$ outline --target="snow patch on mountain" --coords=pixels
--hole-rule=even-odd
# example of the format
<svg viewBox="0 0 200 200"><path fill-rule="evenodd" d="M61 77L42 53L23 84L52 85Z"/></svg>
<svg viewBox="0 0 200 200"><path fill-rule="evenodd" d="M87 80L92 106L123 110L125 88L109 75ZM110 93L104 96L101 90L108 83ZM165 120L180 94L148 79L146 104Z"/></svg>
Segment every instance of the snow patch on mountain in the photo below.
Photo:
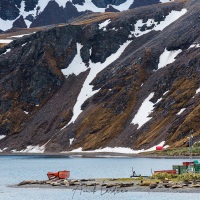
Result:
<svg viewBox="0 0 200 200"><path fill-rule="evenodd" d="M118 6L112 5L112 7L120 11L124 11L129 9L129 8L132 4L134 1L135 0L130 1L132 0L128 0L122 4Z"/></svg>
<svg viewBox="0 0 200 200"><path fill-rule="evenodd" d="M83 46L81 44L77 43L77 53L70 65L66 68L61 70L64 75L67 76L72 75L70 74L75 74L76 76L80 74L82 72L83 72L87 70L87 68L85 64L82 60L80 53L80 51Z"/></svg>
<svg viewBox="0 0 200 200"><path fill-rule="evenodd" d="M185 112L183 111L187 108L183 108L175 115L179 115L183 112Z"/></svg>
<svg viewBox="0 0 200 200"><path fill-rule="evenodd" d="M55 0L59 5L61 7L65 8L67 2L70 1L71 3L71 0Z"/></svg>
<svg viewBox="0 0 200 200"><path fill-rule="evenodd" d="M1 24L0 29L3 31L5 31L12 28L13 24L13 22L16 20L2 20L0 17L0 26Z"/></svg>
<svg viewBox="0 0 200 200"><path fill-rule="evenodd" d="M181 49L172 51L169 51L165 48L164 52L160 55L158 67L158 69L165 67L165 66L174 62L177 55L181 53L182 51Z"/></svg>
<svg viewBox="0 0 200 200"><path fill-rule="evenodd" d="M9 38L20 38L24 36L30 35L36 33L34 32L32 33L27 34L17 35L12 36Z"/></svg>
<svg viewBox="0 0 200 200"><path fill-rule="evenodd" d="M27 42L23 44L22 43L22 47L26 45L27 43Z"/></svg>
<svg viewBox="0 0 200 200"><path fill-rule="evenodd" d="M153 30L152 29L144 30L146 31L141 31L141 27L142 29L143 25L146 25L148 28L154 24L155 25L154 19L147 19L149 20L145 23L144 24L142 19L141 19L137 21L135 25L135 31L130 32L132 33L132 35L136 36L134 37L139 37Z"/></svg>
<svg viewBox="0 0 200 200"><path fill-rule="evenodd" d="M180 11L172 11L169 13L170 14L166 16L165 20L160 22L160 24L156 25L154 30L159 31L157 30L161 30L161 31L166 27L178 19L185 14L186 14L187 10L188 9L184 8Z"/></svg>
<svg viewBox="0 0 200 200"><path fill-rule="evenodd" d="M74 5L77 9L80 12L88 10L95 12L105 12L105 10L106 8L99 8L94 5L91 0L85 0L85 3L82 5ZM128 10L130 6L131 6L134 1L135 0L130 1L132 0L127 0L127 1L117 6L113 5L111 5L114 8L120 11ZM107 5L107 7L108 9L109 5Z"/></svg>
<svg viewBox="0 0 200 200"><path fill-rule="evenodd" d="M194 43L196 44L192 44L188 49L195 48L199 48L200 46L200 44Z"/></svg>
<svg viewBox="0 0 200 200"><path fill-rule="evenodd" d="M77 99L77 101L73 109L73 116L70 122L64 127L62 129L66 127L69 124L75 121L79 115L82 111L81 109L81 105L90 97L92 96L100 90L93 91L92 87L94 86L90 85L91 81L95 78L97 74L113 62L120 57L120 56L124 51L127 46L132 42L130 41L128 41L121 45L117 52L109 56L104 63L99 63L101 62L96 63L92 63L90 60L89 65L90 71L85 81Z"/></svg>
<svg viewBox="0 0 200 200"><path fill-rule="evenodd" d="M28 15L32 15L34 18L39 14L44 11L45 8L49 2L49 0L39 0L38 3L33 10L29 11L25 11L25 1L22 1L21 3L21 7L19 8L20 14L19 12L19 17L22 15L27 26L29 28L32 22L26 19L26 18ZM4 31L9 29L12 28L13 22L18 19L17 17L15 20L7 20L4 22L8 25L3 27L5 28L3 29L1 30L5 30ZM2 24L1 22L0 20L0 24ZM4 21L3 19L2 21Z"/></svg>
<svg viewBox="0 0 200 200"><path fill-rule="evenodd" d="M175 21L187 12L187 8L186 10L185 8L180 11L171 11L165 18L165 20L160 22L160 23L154 21L156 20L152 19L148 19L147 22L144 23L142 19L138 20L134 26L135 26L135 31L131 31L131 34L135 36L135 37L139 37L143 35L148 33L153 30L157 31L161 31L166 27ZM145 25L147 28L149 28L144 31L141 31L141 28Z"/></svg>
<svg viewBox="0 0 200 200"><path fill-rule="evenodd" d="M9 52L10 52L11 49L7 49L6 52L5 52L0 55L7 54Z"/></svg>
<svg viewBox="0 0 200 200"><path fill-rule="evenodd" d="M39 0L37 5L35 6L34 10L30 11L29 12L25 11L25 4L22 0L21 6L21 10L20 8L21 14L23 11L23 16L25 16L24 18L30 14L34 16L32 17L36 17L37 13L37 8L38 10L38 14L39 14L44 11L44 10L49 2L48 0Z"/></svg>
<svg viewBox="0 0 200 200"><path fill-rule="evenodd" d="M22 15L24 19L30 14L34 17L36 16L36 8L32 11L26 12L25 9L25 3L23 0L21 3L21 8L19 9L20 13L19 16L21 16ZM26 25L29 29L31 22L29 20L25 20Z"/></svg>
<svg viewBox="0 0 200 200"><path fill-rule="evenodd" d="M24 21L27 27L28 28L29 28L32 22L26 19Z"/></svg>
<svg viewBox="0 0 200 200"><path fill-rule="evenodd" d="M88 10L95 12L105 12L105 8L99 8L94 5L91 1L92 0L85 0L85 3L82 5L75 5L75 6L79 12L82 12Z"/></svg>
<svg viewBox="0 0 200 200"><path fill-rule="evenodd" d="M29 113L30 112L24 111L24 112L27 116Z"/></svg>
<svg viewBox="0 0 200 200"><path fill-rule="evenodd" d="M83 151L81 147L77 149L72 150L71 152L78 153L114 153L131 154L137 154L139 153L152 151L156 150L156 147L159 146L164 146L163 148L165 149L169 147L168 145L165 145L165 141L162 141L162 142L150 148L145 150L146 149L138 150L134 150L130 148L120 147L107 147L98 149L91 151Z"/></svg>
<svg viewBox="0 0 200 200"><path fill-rule="evenodd" d="M0 140L6 137L6 135L0 135Z"/></svg>
<svg viewBox="0 0 200 200"><path fill-rule="evenodd" d="M32 15L35 19L37 15L43 12L49 2L49 0L39 0L38 3L33 10L29 11L25 11L25 1L22 1L21 3L21 7L19 8L19 12L20 12L18 17L14 20L2 20L0 17L1 30L5 31L12 28L13 24L13 22L19 18L22 15L27 26L29 28L32 22L26 19L26 18L28 15ZM65 7L66 3L70 0L56 0L56 1L59 5L60 6Z"/></svg>
<svg viewBox="0 0 200 200"><path fill-rule="evenodd" d="M199 87L196 91L196 94L200 93L200 89Z"/></svg>
<svg viewBox="0 0 200 200"><path fill-rule="evenodd" d="M173 2L175 0L160 0L161 3Z"/></svg>
<svg viewBox="0 0 200 200"><path fill-rule="evenodd" d="M200 88L198 88L195 93L193 97L191 98L196 98L194 97L200 93Z"/></svg>
<svg viewBox="0 0 200 200"><path fill-rule="evenodd" d="M165 95L170 91L168 89L167 91L163 93L163 97Z"/></svg>
<svg viewBox="0 0 200 200"><path fill-rule="evenodd" d="M0 149L0 153L5 151L5 150L9 148L7 147L3 148L5 149Z"/></svg>
<svg viewBox="0 0 200 200"><path fill-rule="evenodd" d="M6 39L0 39L0 43L5 44L7 44L13 41L14 40Z"/></svg>
<svg viewBox="0 0 200 200"><path fill-rule="evenodd" d="M72 139L69 139L70 145L71 146L74 140L74 138L70 138Z"/></svg>
<svg viewBox="0 0 200 200"><path fill-rule="evenodd" d="M38 0L38 2L34 9L30 11L25 11L25 1L22 1L19 10L19 16L14 20L2 20L0 17L1 30L5 31L12 28L13 24L13 22L19 18L22 15L27 26L29 28L32 22L27 19L27 16L31 15L34 19L35 18L41 13L42 13L50 1L51 0ZM85 0L85 2L81 5L76 4L74 5L78 11L79 12L89 11L96 12L105 12L105 9L109 8L109 6L111 6L115 9L122 11L128 10L130 6L134 3L134 0L128 0L125 2L121 4L116 6L114 5L107 5L107 8L100 8L93 4L92 0ZM73 4L72 0L55 0L55 2L57 2L59 6L65 8L67 2L71 2ZM162 0L159 2L163 3L170 2L170 0Z"/></svg>
<svg viewBox="0 0 200 200"><path fill-rule="evenodd" d="M133 119L131 123L134 124L138 124L137 130L138 129L152 118L148 116L152 111L154 107L154 102L153 104L150 100L154 95L154 93L150 93L148 97L144 100L137 113Z"/></svg>
<svg viewBox="0 0 200 200"><path fill-rule="evenodd" d="M28 146L27 147L27 148L23 150L19 151L15 150L16 149L12 150L11 151L11 152L16 153L44 153L45 149L45 145L41 146L38 145L34 146L30 145Z"/></svg>
<svg viewBox="0 0 200 200"><path fill-rule="evenodd" d="M111 21L112 20L108 19L103 22L99 24L99 29L101 29L107 26Z"/></svg>

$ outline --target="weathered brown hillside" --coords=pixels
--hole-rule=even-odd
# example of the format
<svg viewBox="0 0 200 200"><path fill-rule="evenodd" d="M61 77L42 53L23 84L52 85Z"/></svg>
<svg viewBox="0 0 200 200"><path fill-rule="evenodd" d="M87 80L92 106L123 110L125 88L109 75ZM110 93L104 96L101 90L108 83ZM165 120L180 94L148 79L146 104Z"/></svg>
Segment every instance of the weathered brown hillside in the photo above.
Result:
<svg viewBox="0 0 200 200"><path fill-rule="evenodd" d="M200 1L178 1L169 3L137 8L119 13L94 14L81 18L70 23L39 31L34 34L16 40L0 49L0 135L6 135L0 142L0 148L7 152L14 150L20 151L25 149L29 146L45 146L45 152L57 152L75 149L81 147L85 150L90 150L107 147L129 147L133 149L147 149L164 141L171 147L188 146L188 136L192 130L195 142L200 142L200 108L199 104L200 96L200 67L199 63L200 57L200 36L199 19ZM73 116L73 109L83 85L91 70L92 63L104 63L117 52L121 45L125 44L128 40L130 43L117 59L98 73L90 83L97 92L85 101L81 106L82 112L73 123L68 124ZM144 24L141 28L141 32L152 29L154 25L150 26L144 25L150 18L160 25L173 10L181 12L183 8L188 10L185 14L161 31L153 30L139 37L133 34L137 21L142 19ZM140 127L136 124L131 123L145 99L153 92L153 96L150 100L154 105L154 109L148 116L152 118ZM78 53L77 44L81 44L80 56L87 69L78 75L72 74L65 77L61 70L68 67ZM171 64L158 69L159 59L164 50L171 51L182 50ZM99 25L109 19L111 21L103 28L99 28ZM181 109L185 110L180 114L178 113ZM79 67L78 63L72 67ZM196 43L196 47L190 47Z"/></svg>

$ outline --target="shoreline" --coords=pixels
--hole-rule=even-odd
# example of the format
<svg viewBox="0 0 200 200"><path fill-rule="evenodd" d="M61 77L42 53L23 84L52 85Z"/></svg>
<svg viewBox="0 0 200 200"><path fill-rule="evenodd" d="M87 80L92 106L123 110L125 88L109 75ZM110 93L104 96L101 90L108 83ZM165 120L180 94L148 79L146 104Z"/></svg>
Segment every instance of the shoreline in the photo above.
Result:
<svg viewBox="0 0 200 200"><path fill-rule="evenodd" d="M159 188L151 189L147 187L136 187L136 186L131 188L129 187L123 189L117 188L105 188L101 189L100 187L96 187L94 190L94 187L88 187L86 188L82 187L81 189L81 186L77 188L78 187L73 187L69 188L62 186L53 186L55 187L44 185L40 185L35 184L35 185L20 186L14 185L9 185L8 187L13 188L17 188L36 189L61 189L61 190L65 189L70 190L73 192L75 191L80 193L81 190L83 193L86 192L90 193L99 192L103 191L103 193L117 193L136 192L146 192L148 193L153 192L172 193L200 193L200 189L198 188L180 188L176 189L166 188Z"/></svg>
<svg viewBox="0 0 200 200"><path fill-rule="evenodd" d="M59 157L74 157L91 158L95 158L118 157L143 158L156 158L177 159L189 159L189 156L178 155L176 156L169 156L163 155L149 154L145 155L141 154L132 154L122 153L104 152L66 152L64 153L0 153L0 156L40 156ZM200 155L198 156L192 156L193 159L200 159Z"/></svg>
<svg viewBox="0 0 200 200"><path fill-rule="evenodd" d="M149 188L152 183L150 184L144 184L142 185L139 180L133 178L130 182L128 181L124 181L119 179L116 181L117 180L107 179L95 179L81 182L81 180L62 180L63 181L61 184L61 180L57 180L58 181L52 180L52 182L48 179L45 183L41 181L39 185L38 181L33 181L30 183L31 181L24 181L20 183L17 185L9 185L8 187L14 188L18 188L35 189L33 188L42 189L65 189L70 190L75 193L79 193L83 192L94 193L100 192L102 194L111 193L115 194L119 193L134 192L149 192L147 193L154 192L175 193L200 193L200 185L197 187L187 186L180 182L177 186L177 183L173 183L173 186L167 187L165 187L164 183L160 182L155 188ZM72 182L70 181L74 181L72 185L68 183ZM178 187L178 185L180 186L181 183L182 187ZM147 182L149 183L147 179Z"/></svg>

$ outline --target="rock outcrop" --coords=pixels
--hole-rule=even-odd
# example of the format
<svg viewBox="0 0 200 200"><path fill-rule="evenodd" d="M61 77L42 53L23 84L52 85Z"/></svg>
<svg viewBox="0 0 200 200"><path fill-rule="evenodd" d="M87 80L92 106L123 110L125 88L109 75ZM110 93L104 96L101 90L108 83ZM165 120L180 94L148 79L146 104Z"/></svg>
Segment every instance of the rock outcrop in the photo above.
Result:
<svg viewBox="0 0 200 200"><path fill-rule="evenodd" d="M82 15L86 15L89 12L117 12L121 11L126 10L140 6L155 4L160 3L159 0L144 0L140 1L136 0L91 0L86 2L85 0L64 0L60 1L52 0L7 0L2 0L0 3L0 19L3 23L0 29L4 31L14 28L34 27L51 25L61 23L65 23L73 19ZM124 3L126 4L124 7ZM167 0L165 1L171 1Z"/></svg>

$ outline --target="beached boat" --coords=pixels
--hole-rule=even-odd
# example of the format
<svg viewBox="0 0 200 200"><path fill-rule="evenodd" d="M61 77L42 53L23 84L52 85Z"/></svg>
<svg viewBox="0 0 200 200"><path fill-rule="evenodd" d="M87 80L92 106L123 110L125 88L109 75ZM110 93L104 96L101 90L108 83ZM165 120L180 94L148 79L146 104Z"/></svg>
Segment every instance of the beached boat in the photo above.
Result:
<svg viewBox="0 0 200 200"><path fill-rule="evenodd" d="M52 172L48 172L47 175L49 179L53 179L56 178L61 179L65 179L69 178L70 174L70 171L63 170L65 171Z"/></svg>

